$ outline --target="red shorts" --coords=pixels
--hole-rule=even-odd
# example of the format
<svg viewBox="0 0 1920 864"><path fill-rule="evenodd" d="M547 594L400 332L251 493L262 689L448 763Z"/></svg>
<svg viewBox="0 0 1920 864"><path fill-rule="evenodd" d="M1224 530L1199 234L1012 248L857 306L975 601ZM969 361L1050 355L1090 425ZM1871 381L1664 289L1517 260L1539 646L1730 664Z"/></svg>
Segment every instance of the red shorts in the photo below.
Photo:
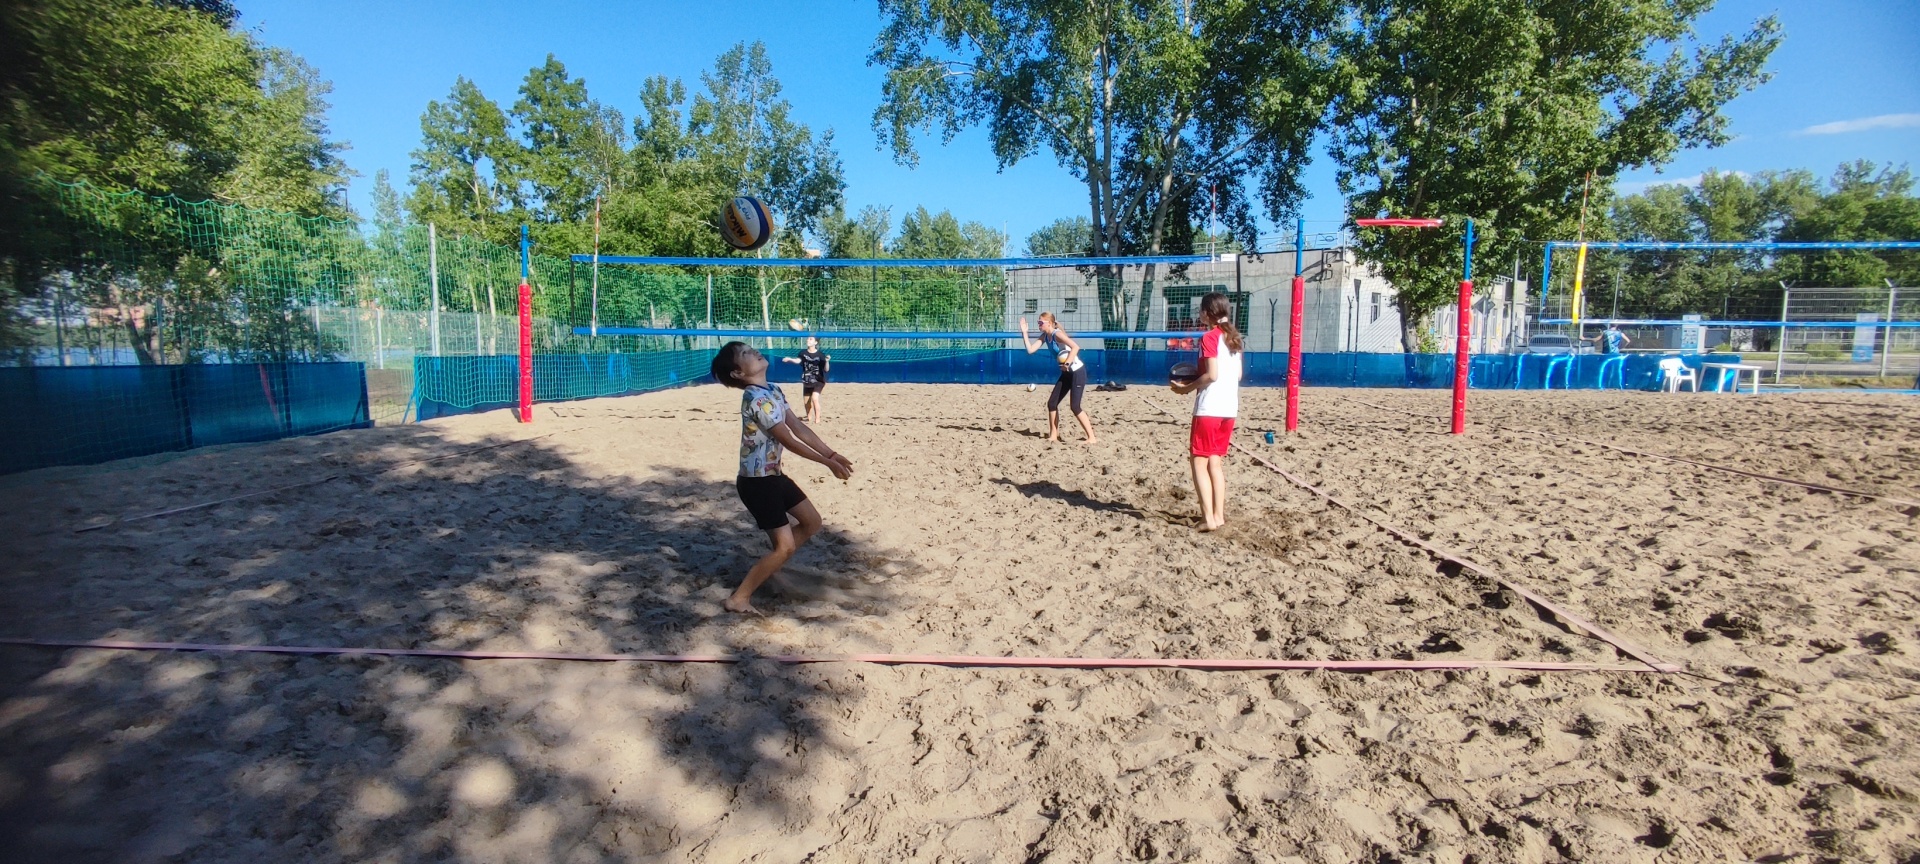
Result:
<svg viewBox="0 0 1920 864"><path fill-rule="evenodd" d="M1227 455L1235 422L1235 418L1200 416L1196 416L1192 418L1191 437L1191 454L1196 457L1217 456Z"/></svg>

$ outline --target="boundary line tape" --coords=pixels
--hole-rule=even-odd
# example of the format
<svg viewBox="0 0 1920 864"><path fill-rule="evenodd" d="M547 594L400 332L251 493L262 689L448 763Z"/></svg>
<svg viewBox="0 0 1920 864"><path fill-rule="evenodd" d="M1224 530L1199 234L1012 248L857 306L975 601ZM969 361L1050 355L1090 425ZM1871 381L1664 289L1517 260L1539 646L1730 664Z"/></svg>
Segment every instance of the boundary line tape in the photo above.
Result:
<svg viewBox="0 0 1920 864"><path fill-rule="evenodd" d="M1279 659L1023 657L901 654L771 655L595 653L249 645L99 640L59 640L0 638L0 645L49 648L171 652L193 652L319 656L408 657L472 660L542 660L588 662L626 662L676 664L739 664L763 659L784 665L833 664L915 665L972 668L1146 669L1163 668L1208 671L1317 670L1352 672L1397 671L1454 671L1492 668L1524 671L1611 672L1648 672L1648 668L1632 665L1506 660L1283 660Z"/></svg>
<svg viewBox="0 0 1920 864"><path fill-rule="evenodd" d="M1287 471L1235 441L1233 447L1290 482L1316 495L1339 508L1356 516L1399 539L1505 587L1537 607L1559 618L1571 626L1631 656L1657 671L1667 673L1684 671L1684 666L1663 660L1635 644L1606 630L1598 625L1569 611L1531 590L1447 549L1428 542L1363 512ZM1161 413L1175 416L1142 394L1141 399Z"/></svg>
<svg viewBox="0 0 1920 864"><path fill-rule="evenodd" d="M1755 479L1806 488L1815 491L1883 501L1901 506L1920 508L1920 502L1892 496L1814 483L1662 454L1636 450L1620 446L1518 427L1503 427L1475 420L1489 430L1534 434L1545 438L1604 448L1631 455L1657 459L1740 475ZM1348 397L1351 401L1373 408L1412 417L1427 417L1423 415Z"/></svg>

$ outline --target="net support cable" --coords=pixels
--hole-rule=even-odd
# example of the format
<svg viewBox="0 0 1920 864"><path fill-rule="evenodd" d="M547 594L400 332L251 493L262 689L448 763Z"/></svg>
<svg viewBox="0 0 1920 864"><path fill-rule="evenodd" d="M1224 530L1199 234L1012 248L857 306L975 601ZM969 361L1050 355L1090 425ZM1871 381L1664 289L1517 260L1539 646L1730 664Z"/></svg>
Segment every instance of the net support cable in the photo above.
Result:
<svg viewBox="0 0 1920 864"><path fill-rule="evenodd" d="M1897 329L1920 328L1920 321L1861 321L1853 319L1840 319L1807 321L1715 320L1598 318L1586 318L1583 322L1593 325L1644 326L1696 326L1706 328L1758 328L1775 329L1784 328L1851 329L1861 327L1876 329L1893 328ZM1542 318L1535 323L1546 325L1570 324L1581 323L1577 318Z"/></svg>

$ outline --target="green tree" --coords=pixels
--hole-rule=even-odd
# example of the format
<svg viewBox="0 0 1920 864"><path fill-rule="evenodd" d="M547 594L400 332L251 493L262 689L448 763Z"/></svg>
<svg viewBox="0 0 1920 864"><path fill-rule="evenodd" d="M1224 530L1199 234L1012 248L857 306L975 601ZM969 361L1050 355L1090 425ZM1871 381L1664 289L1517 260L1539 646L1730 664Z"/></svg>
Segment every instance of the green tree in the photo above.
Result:
<svg viewBox="0 0 1920 864"><path fill-rule="evenodd" d="M1719 145L1728 139L1722 106L1765 80L1764 64L1781 39L1775 18L1761 19L1748 33L1685 52L1696 20L1712 6L1711 0L1624 0L1599 5L1577 0L1357 0L1339 44L1346 83L1334 105L1332 130L1338 181L1354 216L1390 215L1447 218L1444 230L1358 231L1358 247L1396 287L1405 351L1415 351L1422 320L1455 297L1462 262L1461 221L1475 218L1481 259L1504 261L1521 250L1522 239L1571 236L1588 177L1603 193L1620 170L1666 163L1680 148Z"/></svg>
<svg viewBox="0 0 1920 864"><path fill-rule="evenodd" d="M1592 224L1592 237L1636 241L1731 242L1774 239L1793 214L1818 197L1818 185L1810 171L1764 172L1751 176L1708 170L1697 185L1662 184L1612 202L1605 221ZM1588 308L1617 285L1622 308L1637 314L1731 313L1738 308L1745 317L1777 312L1779 292L1771 254L1718 250L1635 253L1594 252L1588 270Z"/></svg>
<svg viewBox="0 0 1920 864"><path fill-rule="evenodd" d="M988 124L993 152L1003 167L1046 149L1088 189L1091 251L1101 256L1185 248L1196 193L1217 186L1225 216L1238 235L1254 236L1253 201L1274 219L1292 211L1303 193L1298 180L1330 93L1332 61L1328 40L1341 6L1332 0L1185 0L1011 3L994 0L882 0L884 24L869 62L887 69L873 129L904 165L916 163L915 135L936 130L944 142L978 122ZM1124 299L1112 279L1101 279L1102 319L1107 329L1125 329ZM1142 302L1136 328L1144 327L1150 302Z"/></svg>
<svg viewBox="0 0 1920 864"><path fill-rule="evenodd" d="M564 66L550 53L544 65L530 70L519 91L521 97L512 108L511 117L524 139L521 167L515 176L529 186L525 193L534 221L550 225L580 225L591 220L594 199L611 194L625 174L626 122L619 112L590 99L584 79L568 79Z"/></svg>
<svg viewBox="0 0 1920 864"><path fill-rule="evenodd" d="M1083 256L1091 254L1093 246L1092 225L1086 216L1062 217L1031 233L1027 239L1027 254L1033 256Z"/></svg>
<svg viewBox="0 0 1920 864"><path fill-rule="evenodd" d="M1854 162L1840 166L1825 184L1807 170L1765 171L1750 176L1708 170L1697 185L1663 184L1614 201L1596 235L1610 239L1675 242L1805 242L1907 239L1920 235L1920 202L1910 173L1903 167ZM1920 255L1899 251L1832 250L1816 252L1677 250L1623 253L1594 251L1588 266L1589 309L1618 279L1622 308L1632 315L1668 316L1692 312L1767 319L1780 311L1780 282L1807 288L1864 288L1878 294L1887 279L1905 286L1920 278Z"/></svg>
<svg viewBox="0 0 1920 864"><path fill-rule="evenodd" d="M908 258L986 258L1001 257L1004 251L1004 235L999 231L977 222L962 223L947 210L934 214L922 206L903 218L898 236L888 248L893 257Z"/></svg>
<svg viewBox="0 0 1920 864"><path fill-rule="evenodd" d="M303 212L345 214L339 144L328 140L324 118L326 83L292 54L255 45L247 35L230 31L232 6L216 0L51 0L0 4L0 31L8 35L8 60L0 69L0 263L15 288L0 327L21 321L17 305L60 284L63 305L91 309L91 319L123 331L142 362L195 358L233 343L211 324L195 335L160 322L202 309L228 316L243 305L259 336L291 344L278 330L292 296L247 294L248 268L277 253L196 223L203 214L191 207L139 207L132 198L94 192L131 188L192 201L220 198ZM93 187L82 191L46 183L48 179ZM24 334L11 328L0 339L16 343Z"/></svg>
<svg viewBox="0 0 1920 864"><path fill-rule="evenodd" d="M9 184L39 174L124 188L138 188L196 198L211 197L238 157L234 118L258 103L256 56L246 38L229 33L215 16L136 0L51 0L0 5L0 31L8 34L8 60L0 69L0 174Z"/></svg>
<svg viewBox="0 0 1920 864"><path fill-rule="evenodd" d="M695 157L720 188L761 196L784 227L804 233L814 231L842 199L845 184L840 161L832 146L833 130L826 130L816 141L809 126L793 121L790 102L779 97L781 88L762 43L738 44L717 58L714 70L701 76L707 91L695 96L689 115L688 137Z"/></svg>
<svg viewBox="0 0 1920 864"><path fill-rule="evenodd" d="M388 172L384 168L375 172L372 194L372 225L378 234L396 234L407 226L407 219L403 203L398 193L390 183Z"/></svg>
<svg viewBox="0 0 1920 864"><path fill-rule="evenodd" d="M1920 197L1916 197L1914 177L1905 165L1879 167L1863 159L1840 166L1831 178L1829 191L1788 216L1777 235L1781 241L1830 241L1912 240L1920 237ZM1920 255L1910 251L1841 251L1779 256L1782 277L1797 284L1836 287L1878 287L1888 279L1901 286L1920 284Z"/></svg>
<svg viewBox="0 0 1920 864"><path fill-rule="evenodd" d="M893 232L890 209L871 205L862 207L857 215L851 218L846 217L843 210L837 210L829 221L827 258L879 258L888 256L888 241Z"/></svg>
<svg viewBox="0 0 1920 864"><path fill-rule="evenodd" d="M467 234L498 243L518 242L516 210L524 210L515 172L522 150L509 136L507 115L467 78L458 77L445 102L431 100L421 118L422 144L412 152L411 179L413 189L406 206L414 221L436 224L457 234Z"/></svg>
<svg viewBox="0 0 1920 864"><path fill-rule="evenodd" d="M309 63L281 48L264 48L259 103L235 118L239 160L232 171L219 182L218 199L255 208L342 219L351 216L345 197L350 170L339 155L348 145L330 139L325 119L328 104L325 98L332 88Z"/></svg>

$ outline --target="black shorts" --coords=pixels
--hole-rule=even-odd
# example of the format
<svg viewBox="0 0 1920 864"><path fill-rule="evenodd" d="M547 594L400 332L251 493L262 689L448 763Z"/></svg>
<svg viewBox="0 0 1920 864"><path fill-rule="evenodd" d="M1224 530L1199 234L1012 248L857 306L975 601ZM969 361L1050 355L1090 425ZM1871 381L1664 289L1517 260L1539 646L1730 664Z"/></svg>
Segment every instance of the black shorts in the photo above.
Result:
<svg viewBox="0 0 1920 864"><path fill-rule="evenodd" d="M803 395L811 395L819 392L823 392L826 386L826 381L818 382L803 382Z"/></svg>
<svg viewBox="0 0 1920 864"><path fill-rule="evenodd" d="M1063 398L1071 395L1070 405L1072 413L1076 415L1083 413L1082 400L1087 380L1087 369L1083 366L1078 369L1070 371L1063 370L1050 395L1047 405L1049 412L1055 412Z"/></svg>
<svg viewBox="0 0 1920 864"><path fill-rule="evenodd" d="M772 475L761 477L737 476L737 490L740 498L754 518L757 528L770 531L789 525L788 511L808 500L804 492L789 478L784 475Z"/></svg>

